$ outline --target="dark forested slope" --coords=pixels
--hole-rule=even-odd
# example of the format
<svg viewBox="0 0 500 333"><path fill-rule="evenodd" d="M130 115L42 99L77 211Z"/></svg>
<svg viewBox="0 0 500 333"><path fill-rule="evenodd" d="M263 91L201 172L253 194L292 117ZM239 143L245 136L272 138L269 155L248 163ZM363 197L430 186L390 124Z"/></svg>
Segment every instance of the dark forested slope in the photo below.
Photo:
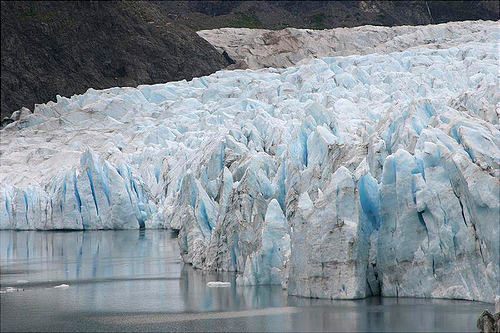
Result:
<svg viewBox="0 0 500 333"><path fill-rule="evenodd" d="M443 23L450 21L477 20L497 20L499 16L499 6L498 1L402 1L384 1L375 1L165 1L160 3L170 17L197 30L225 27L237 27L279 29L287 27L321 29L340 27L351 27L363 25L383 25L387 26L402 25L417 25Z"/></svg>
<svg viewBox="0 0 500 333"><path fill-rule="evenodd" d="M1 1L1 118L24 106L32 109L34 104L54 100L56 94L67 96L84 92L89 88L105 88L115 86L136 86L140 84L158 83L207 75L226 66L228 61L208 43L194 32L178 23L173 23L155 4L140 2L7 2Z"/></svg>

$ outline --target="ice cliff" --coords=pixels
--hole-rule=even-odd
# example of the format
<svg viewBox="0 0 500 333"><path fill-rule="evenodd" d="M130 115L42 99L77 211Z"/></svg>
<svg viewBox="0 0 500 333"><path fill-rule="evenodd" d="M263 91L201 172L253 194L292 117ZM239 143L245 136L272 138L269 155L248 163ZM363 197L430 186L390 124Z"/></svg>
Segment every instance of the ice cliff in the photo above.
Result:
<svg viewBox="0 0 500 333"><path fill-rule="evenodd" d="M341 299L360 298L372 295L458 298L492 302L499 291L499 175L500 152L498 72L498 28L488 22L487 38L482 34L466 36L469 40L451 47L418 47L398 52L320 58L293 68L221 71L207 77L150 86L88 91L84 94L37 106L33 114L23 109L12 116L18 120L1 130L0 201L0 228L5 229L63 229L169 227L179 230L179 243L184 261L198 268L239 271L239 284L282 284L290 295Z"/></svg>

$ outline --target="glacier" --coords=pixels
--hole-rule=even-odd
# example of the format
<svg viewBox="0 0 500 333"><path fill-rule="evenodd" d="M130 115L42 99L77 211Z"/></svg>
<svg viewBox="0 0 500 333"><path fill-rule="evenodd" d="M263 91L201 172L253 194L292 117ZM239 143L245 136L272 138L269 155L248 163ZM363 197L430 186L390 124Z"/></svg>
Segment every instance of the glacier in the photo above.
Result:
<svg viewBox="0 0 500 333"><path fill-rule="evenodd" d="M337 56L312 59L292 67L251 70L224 70L205 77L163 84L96 90L36 106L33 113L24 108L13 115L15 121L0 131L0 229L76 229L172 228L177 230L182 260L199 269L237 271L240 285L281 284L290 295L337 299L351 299L372 296L454 298L492 302L499 293L500 151L498 69L498 26L488 23L488 39L481 34L471 34L454 44L429 47L421 46L386 52Z"/></svg>
<svg viewBox="0 0 500 333"><path fill-rule="evenodd" d="M256 69L270 67L287 67L305 63L314 58L319 58L329 56L343 56L357 54L386 53L421 48L448 48L469 42L490 42L496 39L496 28L497 22L487 21L465 21L423 26L399 26L389 27L368 25L352 28L340 28L320 30L288 28L280 30L252 29L244 28L225 28L197 31L198 35L206 40L222 53L224 52L236 63L229 68Z"/></svg>

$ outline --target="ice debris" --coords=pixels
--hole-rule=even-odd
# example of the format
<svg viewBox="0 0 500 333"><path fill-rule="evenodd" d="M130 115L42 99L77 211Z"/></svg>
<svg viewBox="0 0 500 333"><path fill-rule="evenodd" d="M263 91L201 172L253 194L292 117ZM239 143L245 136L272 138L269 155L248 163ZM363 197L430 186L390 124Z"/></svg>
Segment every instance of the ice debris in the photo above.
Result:
<svg viewBox="0 0 500 333"><path fill-rule="evenodd" d="M55 286L52 288L57 289L64 289L69 288L69 285L67 284L63 284Z"/></svg>
<svg viewBox="0 0 500 333"><path fill-rule="evenodd" d="M207 283L207 287L230 287L231 285L231 283L229 282L216 281L212 281Z"/></svg>
<svg viewBox="0 0 500 333"><path fill-rule="evenodd" d="M5 290L0 290L1 295L2 294L15 292L24 291L24 289L23 288L7 287L6 286Z"/></svg>

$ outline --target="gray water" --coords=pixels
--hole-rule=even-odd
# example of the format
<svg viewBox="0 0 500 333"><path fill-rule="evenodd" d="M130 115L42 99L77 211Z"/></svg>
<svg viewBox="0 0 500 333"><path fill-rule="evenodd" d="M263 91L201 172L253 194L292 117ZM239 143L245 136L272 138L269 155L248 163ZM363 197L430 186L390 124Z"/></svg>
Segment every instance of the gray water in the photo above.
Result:
<svg viewBox="0 0 500 333"><path fill-rule="evenodd" d="M278 286L243 287L235 285L235 275L228 273L212 273L202 272L182 264L174 234L164 230L132 230L124 231L49 232L23 231L0 231L0 297L1 331L263 331L475 331L476 318L483 309L493 310L493 305L465 301L377 298L353 301L314 300L289 296ZM231 282L231 288L208 288L205 283L218 280ZM18 288L17 292L6 292L7 287ZM66 283L69 288L53 288Z"/></svg>

